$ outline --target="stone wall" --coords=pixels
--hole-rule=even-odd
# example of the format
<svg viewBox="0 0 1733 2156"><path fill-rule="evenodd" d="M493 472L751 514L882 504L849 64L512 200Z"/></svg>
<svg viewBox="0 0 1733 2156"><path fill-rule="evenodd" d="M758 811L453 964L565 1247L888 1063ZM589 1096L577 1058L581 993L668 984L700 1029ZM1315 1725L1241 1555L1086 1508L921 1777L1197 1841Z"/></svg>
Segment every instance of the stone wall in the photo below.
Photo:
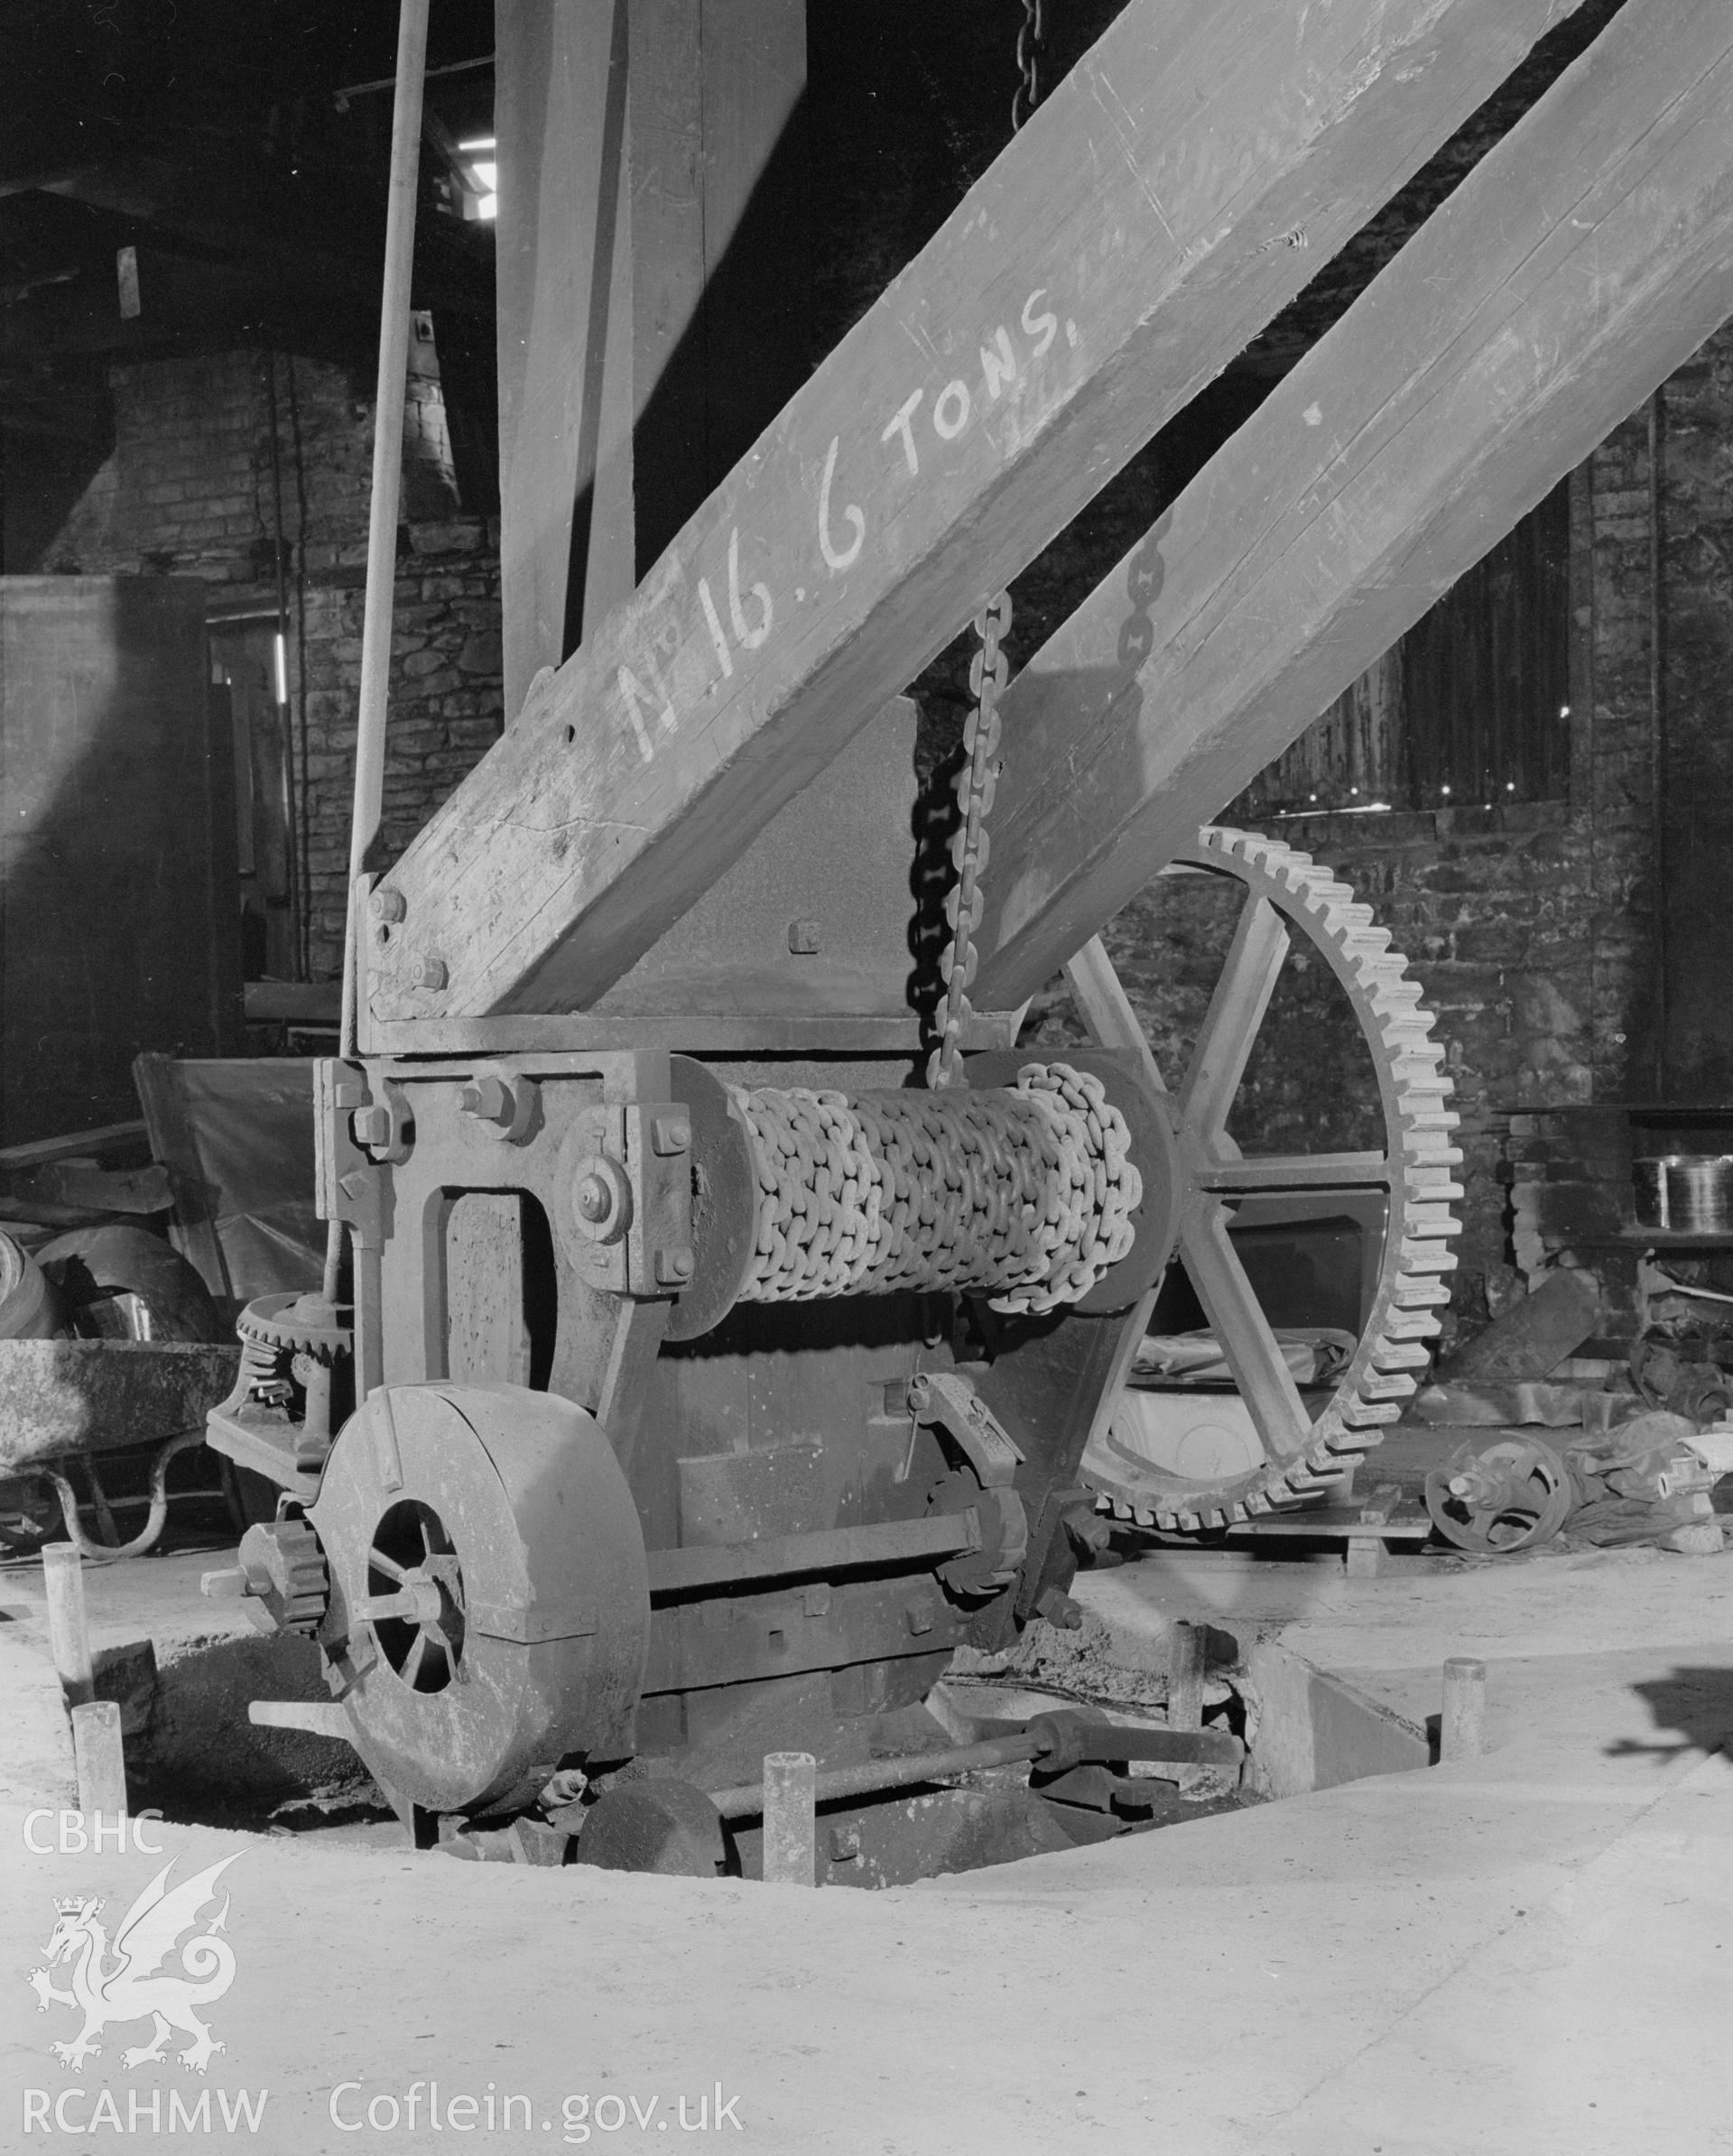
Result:
<svg viewBox="0 0 1733 2156"><path fill-rule="evenodd" d="M45 571L197 575L210 584L213 614L275 609L279 514L286 584L288 684L296 746L296 809L306 835L306 942L311 978L336 977L340 968L373 432L373 387L331 364L246 350L117 366L112 372L116 444L42 559ZM400 527L385 792L385 846L394 855L497 736L501 722L497 524L459 512L449 469L449 437L426 423L430 359L421 355L405 505L423 513Z"/></svg>

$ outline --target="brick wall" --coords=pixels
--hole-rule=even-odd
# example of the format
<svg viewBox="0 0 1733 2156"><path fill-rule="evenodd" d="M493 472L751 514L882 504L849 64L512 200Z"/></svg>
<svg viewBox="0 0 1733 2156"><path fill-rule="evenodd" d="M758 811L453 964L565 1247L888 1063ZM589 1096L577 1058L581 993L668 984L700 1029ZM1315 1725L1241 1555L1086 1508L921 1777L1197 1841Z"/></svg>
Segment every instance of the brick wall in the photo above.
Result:
<svg viewBox="0 0 1733 2156"><path fill-rule="evenodd" d="M43 556L44 570L201 576L211 587L212 610L274 607L278 499L287 551L289 688L297 740L297 792L307 828L307 940L312 977L335 977L340 967L372 447L373 391L339 366L301 358L234 351L118 366L113 370L116 444ZM394 854L498 735L501 720L497 524L457 511L453 489L418 469L405 501L441 512L401 527L395 603L385 839ZM426 426L424 376L411 455L439 454L443 430Z"/></svg>

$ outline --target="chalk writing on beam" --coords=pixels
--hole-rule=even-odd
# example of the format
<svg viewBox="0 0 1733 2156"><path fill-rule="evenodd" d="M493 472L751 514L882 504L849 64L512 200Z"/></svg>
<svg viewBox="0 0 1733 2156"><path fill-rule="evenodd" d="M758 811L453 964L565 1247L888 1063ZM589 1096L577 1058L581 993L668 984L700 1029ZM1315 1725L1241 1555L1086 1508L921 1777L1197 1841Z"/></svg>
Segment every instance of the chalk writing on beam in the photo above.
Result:
<svg viewBox="0 0 1733 2156"><path fill-rule="evenodd" d="M731 679L734 669L726 636L707 579L700 578L698 585L699 597L713 646L716 652L724 679Z"/></svg>
<svg viewBox="0 0 1733 2156"><path fill-rule="evenodd" d="M629 666L620 665L616 682L644 762L653 761L653 743L644 717L647 711L665 731L677 731L678 720L653 661L645 660L644 666L653 686L653 693Z"/></svg>
<svg viewBox="0 0 1733 2156"><path fill-rule="evenodd" d="M737 525L731 529L727 556L730 620L737 639L743 648L749 651L758 649L769 635L774 617L773 601L768 588L762 581L751 587L751 595L762 611L756 627L749 627L745 615L740 593L738 560L739 534Z"/></svg>
<svg viewBox="0 0 1733 2156"><path fill-rule="evenodd" d="M895 444L909 478L922 476L916 418L942 443L954 442L968 430L974 417L1005 396L1020 394L1029 368L1043 358L1059 337L1060 318L1044 305L1046 287L1032 290L1018 312L1017 322L1029 345L1024 355L1005 323L995 324L978 345L980 373L978 393L960 375L946 382L929 403L926 387L915 387L884 424L878 440L885 447ZM742 586L740 531L737 523L729 529L726 618L708 577L697 578L698 600L721 680L732 681L738 652L756 651L768 641L776 618L773 592L764 580ZM616 676L624 713L644 762L653 761L659 734L678 731L678 719L655 660L646 652L640 657L641 672L623 664ZM841 439L833 434L823 459L818 504L818 534L822 559L833 575L851 568L864 551L867 516L857 503L832 504ZM681 634L672 621L663 620L655 641L665 661L673 663ZM1069 342L1077 343L1074 325L1066 324ZM797 603L807 597L803 585L794 591Z"/></svg>
<svg viewBox="0 0 1733 2156"><path fill-rule="evenodd" d="M833 436L827 453L821 477L819 509L819 534L823 559L833 572L839 572L852 566L863 549L866 518L857 504L846 504L842 514L853 531L853 540L846 550L838 548L830 533L830 495L840 438Z"/></svg>

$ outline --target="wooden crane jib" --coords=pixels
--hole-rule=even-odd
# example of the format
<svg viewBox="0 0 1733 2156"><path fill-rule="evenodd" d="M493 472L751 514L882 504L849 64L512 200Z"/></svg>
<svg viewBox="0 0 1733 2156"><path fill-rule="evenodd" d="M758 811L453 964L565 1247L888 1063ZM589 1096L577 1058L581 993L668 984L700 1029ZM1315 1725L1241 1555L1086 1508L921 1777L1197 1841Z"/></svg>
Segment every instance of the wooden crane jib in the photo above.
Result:
<svg viewBox="0 0 1733 2156"><path fill-rule="evenodd" d="M379 1027L587 1010L701 896L990 592L1060 531L1135 449L1229 360L1508 72L1534 38L1571 11L1554 0L1407 0L1382 10L1243 14L1134 0L682 531L641 583L557 672L539 679L503 739L415 839L387 883L402 924L371 956L364 1016ZM1256 440L1280 430L1284 464L1275 486L1243 430L1173 512L1206 527L1191 586L1211 593L1271 551L1250 522L1265 504L1297 520L1315 495L1320 533L1339 532L1327 451L1370 494L1376 518L1330 570L1384 588L1375 634L1395 634L1589 445L1559 408L1624 410L1726 310L1713 262L1726 215L1711 141L1725 93L1723 18L1689 0L1632 5L1432 221L1423 271L1404 248L1335 333L1325 396L1286 386ZM1366 662L1294 596L1257 619L1277 674L1328 629L1300 702L1283 694L1256 723L1144 695L1141 740L1112 770L1119 821L1159 789L1176 827L1193 828ZM1070 765L1016 750L1006 763L1049 807L1044 858L995 878L1028 964L985 946L983 991L1015 1004L1060 942L1076 943L1160 864L1141 831L1114 854L1109 902L1069 902L1075 874L1058 838ZM1072 667L1066 637L1115 637L1127 613L1125 578L1113 579L1049 647L1047 670L1100 695L1087 642ZM1436 393L1396 425L1393 322L1412 361L1486 407L1471 437ZM1634 261L1604 260L1589 296L1592 356L1549 333L1597 226ZM1509 389L1486 374L1510 349L1529 377L1520 471L1483 450ZM1471 476L1487 508L1435 519ZM1166 597L1152 617L1151 665L1166 653ZM1256 741L1242 775L1223 739ZM1604 105L1608 132L1589 136L1584 114ZM1401 534L1420 535L1398 578ZM1632 116L1666 111L1648 135Z"/></svg>

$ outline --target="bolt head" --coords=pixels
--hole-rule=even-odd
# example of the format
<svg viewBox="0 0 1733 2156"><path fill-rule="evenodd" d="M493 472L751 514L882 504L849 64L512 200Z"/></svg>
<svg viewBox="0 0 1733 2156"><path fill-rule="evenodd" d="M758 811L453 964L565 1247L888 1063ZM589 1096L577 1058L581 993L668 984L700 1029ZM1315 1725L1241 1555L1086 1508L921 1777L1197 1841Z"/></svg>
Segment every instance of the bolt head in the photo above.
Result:
<svg viewBox="0 0 1733 2156"><path fill-rule="evenodd" d="M512 1122L515 1106L512 1092L498 1077L488 1076L461 1088L460 1106L464 1112L486 1121L504 1125Z"/></svg>
<svg viewBox="0 0 1733 2156"><path fill-rule="evenodd" d="M431 954L419 954L411 964L410 977L413 985L435 992L441 991L447 986L449 978L448 970L442 959Z"/></svg>
<svg viewBox="0 0 1733 2156"><path fill-rule="evenodd" d="M391 1121L389 1110L382 1104L372 1104L356 1110L352 1118L352 1132L357 1143L366 1148L378 1147L389 1143Z"/></svg>
<svg viewBox="0 0 1733 2156"><path fill-rule="evenodd" d="M369 898L369 912L375 921L386 924L399 924L406 915L406 902L401 893L385 887L374 892Z"/></svg>

